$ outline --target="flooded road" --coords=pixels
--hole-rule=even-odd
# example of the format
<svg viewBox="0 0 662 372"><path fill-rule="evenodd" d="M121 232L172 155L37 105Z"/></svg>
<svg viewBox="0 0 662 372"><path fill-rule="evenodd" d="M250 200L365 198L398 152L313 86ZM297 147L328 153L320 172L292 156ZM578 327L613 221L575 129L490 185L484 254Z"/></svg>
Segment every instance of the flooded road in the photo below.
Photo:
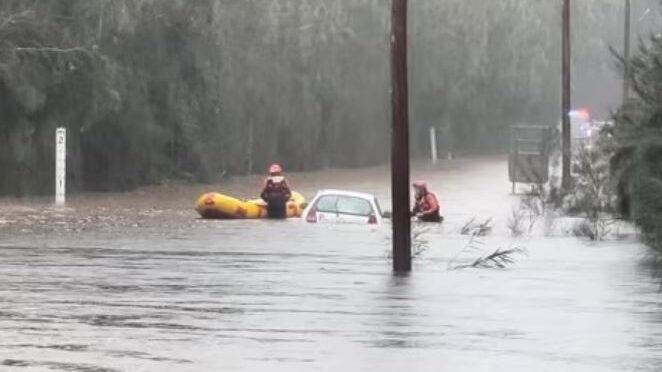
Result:
<svg viewBox="0 0 662 372"><path fill-rule="evenodd" d="M191 207L197 194L210 187L177 186L148 189L123 195L88 195L70 200L68 210L47 209L41 202L1 201L0 209L0 371L337 371L662 371L662 297L659 284L639 262L646 251L630 236L597 244L556 233L546 235L536 232L514 240L507 228L507 219L518 198L511 196L504 161L479 159L442 164L437 170L422 166L414 169L413 178L427 178L440 196L446 223L424 232L429 249L416 258L411 276L394 277L387 254L389 226L310 225L297 221L204 221L198 219ZM521 245L528 251L508 270L477 269L449 270L449 262L469 262L482 252L458 253L468 244L468 237L458 233L461 226L471 218L494 218L494 231L478 243L487 251ZM293 186L311 197L317 187L340 187L376 193L388 209L388 174L382 167L368 170L291 175ZM228 181L221 190L240 195L246 183L260 184L256 177Z"/></svg>

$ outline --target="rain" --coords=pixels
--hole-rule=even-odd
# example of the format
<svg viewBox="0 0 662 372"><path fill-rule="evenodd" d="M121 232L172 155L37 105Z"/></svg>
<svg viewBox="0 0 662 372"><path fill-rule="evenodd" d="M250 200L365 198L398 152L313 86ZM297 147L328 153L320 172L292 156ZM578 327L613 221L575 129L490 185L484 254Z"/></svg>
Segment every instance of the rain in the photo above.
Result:
<svg viewBox="0 0 662 372"><path fill-rule="evenodd" d="M198 0L60 0L38 1L0 0L0 338L0 370L102 372L147 371L432 371L662 371L662 244L660 99L662 88L662 5L656 0L417 0Z"/></svg>

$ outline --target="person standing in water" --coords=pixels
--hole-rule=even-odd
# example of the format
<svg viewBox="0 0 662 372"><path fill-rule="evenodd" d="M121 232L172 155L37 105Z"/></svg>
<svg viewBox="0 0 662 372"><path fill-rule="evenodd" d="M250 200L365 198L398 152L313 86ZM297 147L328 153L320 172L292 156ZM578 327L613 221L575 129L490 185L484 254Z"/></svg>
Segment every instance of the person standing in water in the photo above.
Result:
<svg viewBox="0 0 662 372"><path fill-rule="evenodd" d="M440 214L440 207L436 195L428 190L427 182L423 181L416 181L413 185L415 193L415 204L412 213L412 215L417 217L419 221L426 222L442 222L443 218Z"/></svg>
<svg viewBox="0 0 662 372"><path fill-rule="evenodd" d="M272 164L269 169L269 176L265 181L263 189L261 193L261 197L267 204L267 214L269 218L279 219L283 219L287 217L287 203L291 196L291 191L283 175L282 167L278 164Z"/></svg>

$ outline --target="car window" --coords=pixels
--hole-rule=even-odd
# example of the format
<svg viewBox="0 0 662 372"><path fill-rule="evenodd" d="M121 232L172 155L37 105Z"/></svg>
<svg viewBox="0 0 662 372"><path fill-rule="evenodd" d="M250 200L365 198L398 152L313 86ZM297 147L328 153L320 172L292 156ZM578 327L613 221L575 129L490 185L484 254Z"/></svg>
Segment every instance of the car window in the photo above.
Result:
<svg viewBox="0 0 662 372"><path fill-rule="evenodd" d="M337 202L337 207L338 213L345 214L357 215L362 216L368 216L373 213L372 207L369 201L365 199L354 197L340 196Z"/></svg>
<svg viewBox="0 0 662 372"><path fill-rule="evenodd" d="M332 195L324 195L326 196L321 196L318 200L315 205L315 209L320 212L324 212L337 213L337 206L338 196Z"/></svg>

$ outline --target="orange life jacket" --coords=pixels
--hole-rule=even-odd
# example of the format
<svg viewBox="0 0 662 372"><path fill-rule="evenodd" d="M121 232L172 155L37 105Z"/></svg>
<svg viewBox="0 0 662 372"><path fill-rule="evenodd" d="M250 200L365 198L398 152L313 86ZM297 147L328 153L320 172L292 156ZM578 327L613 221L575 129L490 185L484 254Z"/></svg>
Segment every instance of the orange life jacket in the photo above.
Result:
<svg viewBox="0 0 662 372"><path fill-rule="evenodd" d="M440 208L436 197L432 192L427 192L424 194L416 197L416 204L414 210L415 213L420 213L424 216L435 217L439 217Z"/></svg>

